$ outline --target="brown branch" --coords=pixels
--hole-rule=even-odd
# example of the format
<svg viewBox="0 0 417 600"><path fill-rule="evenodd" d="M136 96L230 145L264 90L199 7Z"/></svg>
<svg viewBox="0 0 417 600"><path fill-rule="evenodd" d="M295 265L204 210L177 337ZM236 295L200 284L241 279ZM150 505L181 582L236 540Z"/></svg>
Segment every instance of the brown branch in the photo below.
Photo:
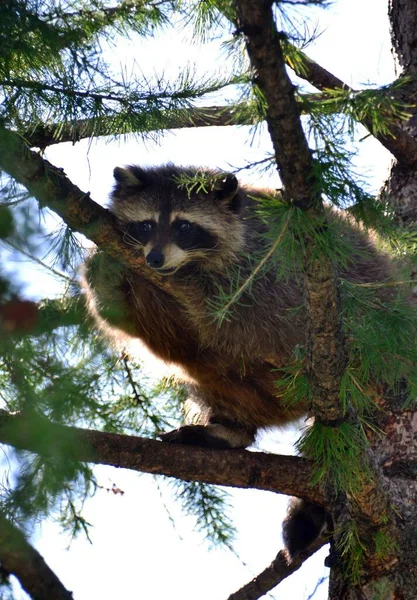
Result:
<svg viewBox="0 0 417 600"><path fill-rule="evenodd" d="M314 185L312 156L305 138L294 93L294 88L286 72L279 37L274 24L270 0L262 0L255 5L247 0L236 1L239 31L245 35L246 45L256 82L263 92L267 101L267 125L275 152L276 159L287 199L293 201L295 205L305 209L318 205L320 201L318 194L312 192Z"/></svg>
<svg viewBox="0 0 417 600"><path fill-rule="evenodd" d="M417 163L417 140L398 125L391 123L384 123L390 132L387 136L381 133L374 133L374 128L371 119L364 119L360 121L368 130L385 148L391 152L398 162L405 166L411 166ZM328 89L335 90L339 89L352 92L353 93L357 91L352 88L327 70L314 61L301 51L297 49L297 53L302 59L302 64L293 63L288 56L285 62L293 69L297 76L307 81L319 90L324 91Z"/></svg>
<svg viewBox="0 0 417 600"><path fill-rule="evenodd" d="M190 127L199 127L243 125L252 125L256 123L256 119L243 103L232 106L212 106L200 108L184 109L173 112L160 113L160 123L156 127L154 116L147 129L146 124L141 131L162 131L168 129L178 129ZM74 143L85 138L101 136L117 135L114 130L114 117L101 117L97 119L81 119L71 123L57 123L49 125L39 125L22 133L29 146L43 149L51 145L66 142ZM138 132L133 123L131 127L124 127L122 134Z"/></svg>
<svg viewBox="0 0 417 600"><path fill-rule="evenodd" d="M57 425L42 417L32 414L10 414L0 409L0 442L21 449L44 455L61 453L65 456L81 461L125 468L137 471L226 486L265 490L302 497L318 504L325 505L326 499L322 489L318 486L311 486L311 466L308 460L299 457L283 456L240 450L215 450L190 446L176 445L138 437Z"/></svg>
<svg viewBox="0 0 417 600"><path fill-rule="evenodd" d="M314 174L313 161L303 130L292 84L286 71L279 36L274 23L271 1L261 0L255 4L249 0L236 0L239 31L245 35L247 49L256 80L267 101L267 122L286 199L298 207L308 211L311 222L318 232L325 222L324 209ZM313 391L312 411L315 417L324 423L344 419L345 410L340 399L340 385L346 362L346 352L342 330L339 291L334 267L330 259L316 248L316 239L313 232L304 238L304 278L307 300L308 328L308 361L307 368Z"/></svg>
<svg viewBox="0 0 417 600"><path fill-rule="evenodd" d="M252 580L240 589L229 596L227 600L256 600L264 595L275 587L286 578L292 574L302 566L305 561L327 543L328 539L320 537L305 551L290 560L288 554L284 549L280 551L269 567L268 567Z"/></svg>
<svg viewBox="0 0 417 600"><path fill-rule="evenodd" d="M11 574L15 575L26 592L35 600L72 600L73 596L71 592L66 589L56 575L46 563L41 555L29 544L20 530L10 522L0 512L0 562L2 567Z"/></svg>

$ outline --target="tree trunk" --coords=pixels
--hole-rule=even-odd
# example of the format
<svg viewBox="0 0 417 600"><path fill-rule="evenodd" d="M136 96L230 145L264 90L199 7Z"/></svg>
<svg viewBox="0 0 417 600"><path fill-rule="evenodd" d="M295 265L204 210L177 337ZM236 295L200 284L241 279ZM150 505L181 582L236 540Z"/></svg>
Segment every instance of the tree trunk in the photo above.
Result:
<svg viewBox="0 0 417 600"><path fill-rule="evenodd" d="M391 25L391 34L394 54L396 61L398 73L401 78L409 78L398 94L399 99L407 105L407 112L411 115L408 121L404 121L401 125L410 135L417 139L417 111L415 107L417 102L417 3L413 0L389 0L389 14ZM410 164L406 165L396 162L393 166L388 180L385 189L400 219L404 224L417 221L417 156L411 158Z"/></svg>
<svg viewBox="0 0 417 600"><path fill-rule="evenodd" d="M416 600L417 593L417 412L413 403L397 390L393 393L386 389L379 402L380 410L375 416L375 429L370 441L377 461L386 479L388 494L396 515L396 524L398 529L397 548L385 567L365 559L365 567L361 581L355 583L350 581L343 564L343 560L337 559L330 576L329 600ZM392 41L400 77L408 77L397 96L409 107L410 119L399 124L417 140L417 106L417 2L413 0L389 0ZM408 164L397 162L393 164L390 175L383 192L394 207L400 222L410 225L417 223L417 156L409 158Z"/></svg>

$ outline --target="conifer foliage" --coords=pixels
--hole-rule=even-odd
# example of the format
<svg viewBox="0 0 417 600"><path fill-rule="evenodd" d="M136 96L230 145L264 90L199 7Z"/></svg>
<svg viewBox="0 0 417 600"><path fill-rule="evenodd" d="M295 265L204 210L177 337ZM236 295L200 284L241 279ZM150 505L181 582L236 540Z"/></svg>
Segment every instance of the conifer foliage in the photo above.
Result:
<svg viewBox="0 0 417 600"><path fill-rule="evenodd" d="M9 466L0 491L0 597L13 597L10 578L13 574L32 598L56 599L73 597L29 541L33 523L52 517L73 534L89 535L89 524L82 515L83 502L97 490L93 465L101 464L178 478L172 490L186 512L194 515L210 543L232 545L234 530L227 511L230 499L221 486L250 487L297 496L324 506L329 514L328 529L305 554L291 559L281 550L270 567L230 598L258 599L297 569L314 552L331 539L329 599L414 598L417 585L416 515L416 474L417 320L413 291L417 268L416 247L417 195L415 105L417 20L412 0L389 0L393 41L403 73L388 86L353 89L309 58L307 51L309 10L317 19L326 8L326 1L176 0L4 0L0 4L0 383L0 441L4 446ZM259 203L258 214L270 224L268 254L254 257L251 276L230 272L230 289L220 289L209 305L217 322L233 318L233 308L267 269L283 280L295 271L304 284L308 340L281 372L276 388L289 404L307 398L314 423L297 441L302 458L241 451L218 451L161 444L154 438L179 424L185 391L170 378L156 382L124 350L109 350L88 320L76 273L86 254L86 238L134 269L139 269L110 214L66 176L61 166L46 161L43 150L57 143L107 136L113 140L131 133L144 140L164 135L164 130L197 127L250 125L251 133L266 122L273 149L258 165L243 164L236 168L278 169L283 189ZM173 26L199 40L222 39L226 68L199 77L190 63L173 79L155 71L154 77L127 71L111 58L113 50L124 37L146 37ZM387 285L353 284L341 276L354 251L341 232L340 219L327 217L331 206L374 237L396 265L396 278ZM395 163L389 180L378 198L370 193L352 166L355 146L364 129L392 153ZM56 291L40 300L24 296L21 277L7 262L24 256L50 274ZM205 186L196 177L183 186Z"/></svg>

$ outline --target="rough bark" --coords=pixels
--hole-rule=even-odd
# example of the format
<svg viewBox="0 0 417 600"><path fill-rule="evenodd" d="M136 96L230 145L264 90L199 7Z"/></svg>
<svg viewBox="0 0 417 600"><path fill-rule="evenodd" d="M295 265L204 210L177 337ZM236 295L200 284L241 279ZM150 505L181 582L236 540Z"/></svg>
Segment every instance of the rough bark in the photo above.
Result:
<svg viewBox="0 0 417 600"><path fill-rule="evenodd" d="M417 28L417 4L411 0L389 0L389 13L391 28L391 35L393 50L395 53L398 65L409 75L415 74L417 70L416 36Z"/></svg>

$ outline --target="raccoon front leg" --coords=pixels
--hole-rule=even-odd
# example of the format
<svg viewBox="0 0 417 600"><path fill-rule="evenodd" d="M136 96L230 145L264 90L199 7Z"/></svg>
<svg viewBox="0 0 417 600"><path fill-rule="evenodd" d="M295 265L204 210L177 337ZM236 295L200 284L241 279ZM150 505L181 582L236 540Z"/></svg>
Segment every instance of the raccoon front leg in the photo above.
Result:
<svg viewBox="0 0 417 600"><path fill-rule="evenodd" d="M127 280L125 267L118 261L102 251L94 251L85 263L81 275L81 283L85 292L89 311L93 316L102 329L106 330L106 324L119 328L128 333L132 330L132 321L126 301L127 295Z"/></svg>
<svg viewBox="0 0 417 600"><path fill-rule="evenodd" d="M230 422L226 422L210 418L209 422L205 425L185 425L174 431L158 435L163 442L178 444L192 445L217 449L245 448L253 443L256 433L256 429L244 427L240 424Z"/></svg>

